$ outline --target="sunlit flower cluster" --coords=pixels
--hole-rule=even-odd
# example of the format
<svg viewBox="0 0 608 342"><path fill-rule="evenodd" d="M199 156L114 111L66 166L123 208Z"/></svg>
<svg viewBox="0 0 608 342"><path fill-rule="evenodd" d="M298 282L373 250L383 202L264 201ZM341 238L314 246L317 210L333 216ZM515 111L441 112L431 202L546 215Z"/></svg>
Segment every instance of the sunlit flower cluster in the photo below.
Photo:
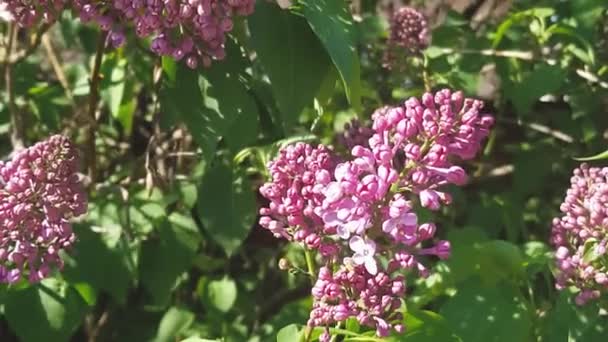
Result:
<svg viewBox="0 0 608 342"><path fill-rule="evenodd" d="M556 248L556 259L558 270L558 274L556 278L556 287L561 290L574 285L579 291L575 299L577 305L582 305L593 299L597 299L608 290L608 262L606 258L606 252L608 240L608 167L590 167L586 164L582 164L579 168L575 169L571 181L571 185L560 208L563 216L553 219L552 236L552 242Z"/></svg>
<svg viewBox="0 0 608 342"><path fill-rule="evenodd" d="M404 272L413 271L422 276L428 276L428 270L422 263L422 256L450 257L450 242L435 239L436 227L433 222L420 222L415 210L418 205L435 211L451 202L451 197L444 187L448 185L464 185L467 180L466 171L455 162L474 158L493 123L492 117L483 113L481 101L465 98L461 92L442 90L434 94L426 93L421 99L411 98L399 106L381 108L372 115L373 124L367 141L345 139L350 143L356 141L348 158L341 159L328 147L321 145L315 147L302 143L286 147L268 166L272 179L259 190L271 203L260 210L260 224L271 231L275 236L302 243L307 249L319 251L323 264L312 292L314 301L309 326L329 326L354 316L362 325L375 328L378 336L386 336L392 330L403 331L402 320L398 310L405 291Z"/></svg>
<svg viewBox="0 0 608 342"><path fill-rule="evenodd" d="M69 248L74 242L75 238L69 219L86 213L87 207L87 198L77 173L78 163L77 151L67 138L56 135L27 149L17 152L11 161L0 162L0 282L13 283L26 276L30 282L36 282L48 276L54 267L61 268L63 264L58 252Z"/></svg>
<svg viewBox="0 0 608 342"><path fill-rule="evenodd" d="M145 1L119 0L50 0L40 1L18 0L5 0L6 6L20 26L30 27L41 22L51 23L59 17L64 9L72 9L84 22L93 22L109 33L108 42L115 46L120 46L125 40L125 30L132 27L139 38L152 38L151 51L162 56L170 56L177 60L184 60L189 67L195 68L201 64L207 66L214 60L222 60L225 56L226 35L233 29L233 20L235 16L248 16L254 11L255 0L161 0Z"/></svg>

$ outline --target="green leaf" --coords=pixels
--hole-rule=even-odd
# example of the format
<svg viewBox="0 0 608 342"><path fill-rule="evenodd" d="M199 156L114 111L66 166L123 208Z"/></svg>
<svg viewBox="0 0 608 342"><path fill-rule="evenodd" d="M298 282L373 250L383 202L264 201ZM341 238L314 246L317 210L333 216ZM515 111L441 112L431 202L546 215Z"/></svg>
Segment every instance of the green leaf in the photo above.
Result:
<svg viewBox="0 0 608 342"><path fill-rule="evenodd" d="M64 277L71 283L76 284L80 283L89 284L98 292L107 292L119 303L125 303L128 288L133 283L132 260L130 255L131 251L129 247L120 242L121 227L117 226L100 224L100 226L82 225L77 225L73 228L78 237L73 253L66 261L66 266L64 270ZM105 273L98 270L112 270L112 276L108 277ZM93 227L97 232L92 231Z"/></svg>
<svg viewBox="0 0 608 342"><path fill-rule="evenodd" d="M502 273L511 275L520 276L523 274L524 258L518 246L509 242L501 240L495 240L480 244L480 250L485 260L489 260L492 261L493 266Z"/></svg>
<svg viewBox="0 0 608 342"><path fill-rule="evenodd" d="M545 319L541 327L544 340L554 342L602 342L608 340L608 318L599 314L599 307L598 303L592 302L582 307L574 303L573 299L574 295L567 290L561 292L555 302L555 305L548 311Z"/></svg>
<svg viewBox="0 0 608 342"><path fill-rule="evenodd" d="M511 89L508 95L515 106L519 114L528 114L532 106L541 96L558 91L561 87L565 79L565 72L560 66L554 65L542 64L527 75Z"/></svg>
<svg viewBox="0 0 608 342"><path fill-rule="evenodd" d="M599 160L608 159L608 150L601 153L592 156L586 157L584 157L572 158L578 161L590 161Z"/></svg>
<svg viewBox="0 0 608 342"><path fill-rule="evenodd" d="M227 255L231 255L238 248L249 233L254 223L256 211L255 197L248 179L236 168L232 168L225 162L221 162L206 172L201 185L197 206L197 211L206 231L210 234L212 239L224 249Z"/></svg>
<svg viewBox="0 0 608 342"><path fill-rule="evenodd" d="M542 21L547 17L552 16L555 12L554 8L542 7L537 7L518 12L513 13L508 16L498 27L494 35L493 44L494 48L498 47L503 38L511 27L515 24L527 19L531 18L535 18L540 21Z"/></svg>
<svg viewBox="0 0 608 342"><path fill-rule="evenodd" d="M101 91L101 97L104 103L108 106L113 117L121 122L126 129L130 130L130 123L131 119L126 117L120 118L121 104L125 93L126 75L126 70L127 60L121 57L117 51L107 56L102 63L101 72L104 77L100 85Z"/></svg>
<svg viewBox="0 0 608 342"><path fill-rule="evenodd" d="M201 239L200 234L193 219L189 216L174 212L168 218L159 228L158 237L148 239L142 246L140 269L140 277L143 285L153 297L155 304L162 305L167 302L178 277L190 267Z"/></svg>
<svg viewBox="0 0 608 342"><path fill-rule="evenodd" d="M284 327L278 332L277 337L277 342L300 342L301 332L300 330L296 324L291 324L289 325Z"/></svg>
<svg viewBox="0 0 608 342"><path fill-rule="evenodd" d="M56 342L68 341L82 321L87 310L86 305L77 291L61 280L51 278L43 280L40 284L23 289L9 292L5 300L5 316L10 326L20 339L25 342L32 342L47 341Z"/></svg>
<svg viewBox="0 0 608 342"><path fill-rule="evenodd" d="M452 331L443 317L436 313L429 311L412 308L408 307L408 308L405 318L406 331L404 335L390 339L393 341L416 342L429 342L440 341L444 342L455 341L461 341Z"/></svg>
<svg viewBox="0 0 608 342"><path fill-rule="evenodd" d="M208 303L221 312L226 313L233 307L237 297L237 290L236 283L232 279L225 277L222 279L209 281L206 288L206 294L205 299Z"/></svg>
<svg viewBox="0 0 608 342"><path fill-rule="evenodd" d="M199 70L191 70L181 63L177 63L169 58L163 58L163 66L166 76L163 88L161 92L161 104L164 108L164 114L171 116L166 120L181 120L186 124L194 139L203 151L203 155L206 160L211 160L214 155L219 138L228 132L235 121L249 115L257 117L257 105L246 89L241 80L247 65L240 48L231 40L226 43L227 58L220 63L215 63L201 74Z"/></svg>
<svg viewBox="0 0 608 342"><path fill-rule="evenodd" d="M317 35L329 53L340 74L346 90L346 94L351 104L356 110L360 109L361 103L361 95L360 64L355 42L353 22L352 16L349 11L347 2L340 0L302 0L300 3L304 14L313 30Z"/></svg>
<svg viewBox="0 0 608 342"><path fill-rule="evenodd" d="M598 244L598 240L594 238L588 238L585 242L583 248L583 261L585 265L592 263L603 255L599 253L597 248Z"/></svg>
<svg viewBox="0 0 608 342"><path fill-rule="evenodd" d="M153 341L158 342L168 342L175 341L178 336L193 323L195 317L193 313L187 310L176 307L171 307L165 314L161 320L156 337Z"/></svg>
<svg viewBox="0 0 608 342"><path fill-rule="evenodd" d="M280 10L279 6L258 0L255 13L249 17L248 21L251 34L251 42L263 67L271 83L272 90L281 113L284 129L291 129L297 121L300 113L307 106L312 106L313 100L326 76L330 70L331 62L326 52L316 36L304 19L287 11Z"/></svg>
<svg viewBox="0 0 608 342"><path fill-rule="evenodd" d="M521 300L520 296L515 288L502 284L484 288L476 278L471 280L459 286L457 294L443 305L440 311L448 324L463 341L472 342L493 342L530 341L532 334L531 314Z"/></svg>

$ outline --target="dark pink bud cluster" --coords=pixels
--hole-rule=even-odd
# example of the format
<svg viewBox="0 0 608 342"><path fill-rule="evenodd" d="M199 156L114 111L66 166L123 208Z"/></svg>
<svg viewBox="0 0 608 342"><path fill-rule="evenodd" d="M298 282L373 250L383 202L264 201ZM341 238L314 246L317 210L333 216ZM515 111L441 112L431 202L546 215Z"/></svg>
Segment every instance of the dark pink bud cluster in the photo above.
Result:
<svg viewBox="0 0 608 342"><path fill-rule="evenodd" d="M402 7L394 12L390 20L390 35L387 42L387 49L384 57L386 66L389 67L396 63L397 55L404 54L412 54L417 53L426 48L430 42L430 35L427 21L423 14L411 7Z"/></svg>
<svg viewBox="0 0 608 342"><path fill-rule="evenodd" d="M390 23L390 32L389 43L390 45L400 47L409 51L416 52L427 47L430 39L427 21L423 14L411 7L402 7L393 13Z"/></svg>
<svg viewBox="0 0 608 342"><path fill-rule="evenodd" d="M343 133L337 137L337 143L345 147L349 151L354 147L358 145L366 145L368 140L374 133L372 129L366 125L361 124L361 122L357 119L355 119L345 125Z"/></svg>
<svg viewBox="0 0 608 342"><path fill-rule="evenodd" d="M226 35L233 29L233 17L238 16L248 16L254 11L255 0L112 0L46 0L40 1L18 0L7 0L8 7L20 25L28 27L36 24L40 21L53 22L64 8L71 8L77 13L81 20L98 24L102 30L109 32L108 41L115 46L121 45L125 39L125 29L132 27L140 38L152 37L151 49L155 53L162 56L169 56L177 60L185 60L188 67L195 68L201 64L208 66L214 60L222 60L225 56Z"/></svg>
<svg viewBox="0 0 608 342"><path fill-rule="evenodd" d="M583 164L575 170L571 180L571 186L568 190L564 201L560 207L563 217L553 219L551 239L556 248L556 261L558 269L556 280L556 287L561 290L569 286L575 286L580 291L575 299L576 304L583 305L593 299L600 297L608 288L608 260L606 255L608 239L608 167L598 168Z"/></svg>
<svg viewBox="0 0 608 342"><path fill-rule="evenodd" d="M11 161L0 163L0 282L14 283L22 277L27 275L30 282L36 282L48 276L54 266L61 268L63 264L59 252L70 247L75 239L69 220L73 217L84 214L87 209L87 197L77 174L78 160L76 149L66 137L56 135L27 149L17 152Z"/></svg>
<svg viewBox="0 0 608 342"><path fill-rule="evenodd" d="M404 275L412 270L422 276L428 275L428 270L419 260L425 256L433 256L443 259L450 256L450 242L435 240L436 226L431 222L420 223L415 209L418 205L435 210L451 202L451 196L443 189L447 184L463 185L467 180L466 172L454 161L473 158L481 147L482 140L488 135L493 119L482 112L483 102L464 98L462 93L442 90L434 94L423 94L422 99L410 98L402 106L381 108L372 115L373 125L368 139L352 147L350 155L346 160L340 160L325 146L314 147L301 143L287 148L268 166L273 180L260 188L263 196L270 200L270 205L260 210L261 215L260 224L278 236L302 243L306 248L319 251L324 264L313 291L314 305L309 322L310 326L325 326L354 317L362 324L375 328L378 336L386 336L392 327L399 332L403 329L396 311L405 290Z"/></svg>
<svg viewBox="0 0 608 342"><path fill-rule="evenodd" d="M379 336L387 336L390 332L391 325L389 322L403 322L403 315L399 310L401 306L401 298L405 293L405 280L403 276L392 277L382 271L372 276L364 267L352 265L341 265L334 274L326 266L320 269L317 282L312 289L312 295L315 300L311 311L309 324L313 326L330 326L354 316L363 325L376 327ZM404 331L404 326L400 323L393 325L394 330L400 333Z"/></svg>

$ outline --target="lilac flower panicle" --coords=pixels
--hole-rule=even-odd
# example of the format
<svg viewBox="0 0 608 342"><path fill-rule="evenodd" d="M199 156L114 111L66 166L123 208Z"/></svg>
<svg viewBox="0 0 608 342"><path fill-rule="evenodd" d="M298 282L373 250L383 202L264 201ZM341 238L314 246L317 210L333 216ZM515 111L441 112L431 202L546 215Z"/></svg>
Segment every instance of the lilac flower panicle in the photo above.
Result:
<svg viewBox="0 0 608 342"><path fill-rule="evenodd" d="M389 67L396 63L397 54L416 54L428 47L430 40L430 34L427 20L424 15L414 8L408 7L402 7L392 13L390 20L390 35L387 42L387 49L384 58L385 65Z"/></svg>
<svg viewBox="0 0 608 342"><path fill-rule="evenodd" d="M312 291L314 301L308 324L312 326L328 326L354 317L361 324L375 329L378 336L386 336L392 329L400 333L404 329L398 309L405 291L404 273L414 272L424 277L430 273L421 261L429 256L445 259L451 254L449 241L435 241L437 227L431 222L420 222L414 208L421 206L436 210L451 202L451 197L445 189L447 185L465 185L468 174L455 162L473 158L481 148L493 122L492 117L484 113L482 101L465 98L461 92L453 92L446 89L433 94L427 93L420 98L410 98L400 106L380 108L372 114L372 125L364 130L354 124L357 133L338 141L351 149L347 158L339 158L330 147L299 143L285 148L268 166L272 180L260 187L261 194L271 202L260 210L260 224L278 237L301 243L305 248L318 251L324 261Z"/></svg>
<svg viewBox="0 0 608 342"><path fill-rule="evenodd" d="M149 0L145 1L121 0L43 0L39 1L21 0L5 0L7 7L21 26L30 27L42 22L50 23L56 20L64 9L72 9L83 22L95 22L102 30L109 32L108 41L112 46L120 46L125 40L125 31L132 27L139 38L152 38L151 50L158 55L171 57L177 60L183 60L190 68L196 68L200 65L209 66L213 60L222 60L225 56L226 35L234 28L234 17L250 15L254 11L255 0Z"/></svg>
<svg viewBox="0 0 608 342"><path fill-rule="evenodd" d="M56 135L27 149L17 152L10 161L0 163L0 282L13 283L26 276L30 282L36 282L48 276L54 267L61 268L63 264L58 252L70 248L76 239L69 220L74 217L82 215L87 211L87 198L80 180L76 173L78 168L78 158L76 149L66 137Z"/></svg>
<svg viewBox="0 0 608 342"><path fill-rule="evenodd" d="M389 40L391 44L398 46L411 51L418 51L427 47L430 39L428 25L427 21L424 15L414 8L408 7L402 7L393 13L390 24L390 36Z"/></svg>
<svg viewBox="0 0 608 342"><path fill-rule="evenodd" d="M553 219L551 241L556 249L555 253L557 270L556 287L561 290L571 286L580 290L574 301L579 305L583 305L591 300L599 298L608 288L608 262L606 258L606 246L608 242L608 167L598 168L583 164L574 170L573 175L570 181L571 185L560 208L562 216Z"/></svg>

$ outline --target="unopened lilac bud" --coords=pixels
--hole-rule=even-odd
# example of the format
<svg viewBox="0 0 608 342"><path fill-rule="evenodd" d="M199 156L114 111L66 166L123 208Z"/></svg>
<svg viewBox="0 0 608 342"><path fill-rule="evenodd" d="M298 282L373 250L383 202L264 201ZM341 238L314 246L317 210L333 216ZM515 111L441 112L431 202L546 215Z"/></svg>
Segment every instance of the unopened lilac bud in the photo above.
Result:
<svg viewBox="0 0 608 342"><path fill-rule="evenodd" d="M291 264L287 259L283 258L281 258L278 263L278 265L279 269L284 270L288 270L291 268Z"/></svg>

